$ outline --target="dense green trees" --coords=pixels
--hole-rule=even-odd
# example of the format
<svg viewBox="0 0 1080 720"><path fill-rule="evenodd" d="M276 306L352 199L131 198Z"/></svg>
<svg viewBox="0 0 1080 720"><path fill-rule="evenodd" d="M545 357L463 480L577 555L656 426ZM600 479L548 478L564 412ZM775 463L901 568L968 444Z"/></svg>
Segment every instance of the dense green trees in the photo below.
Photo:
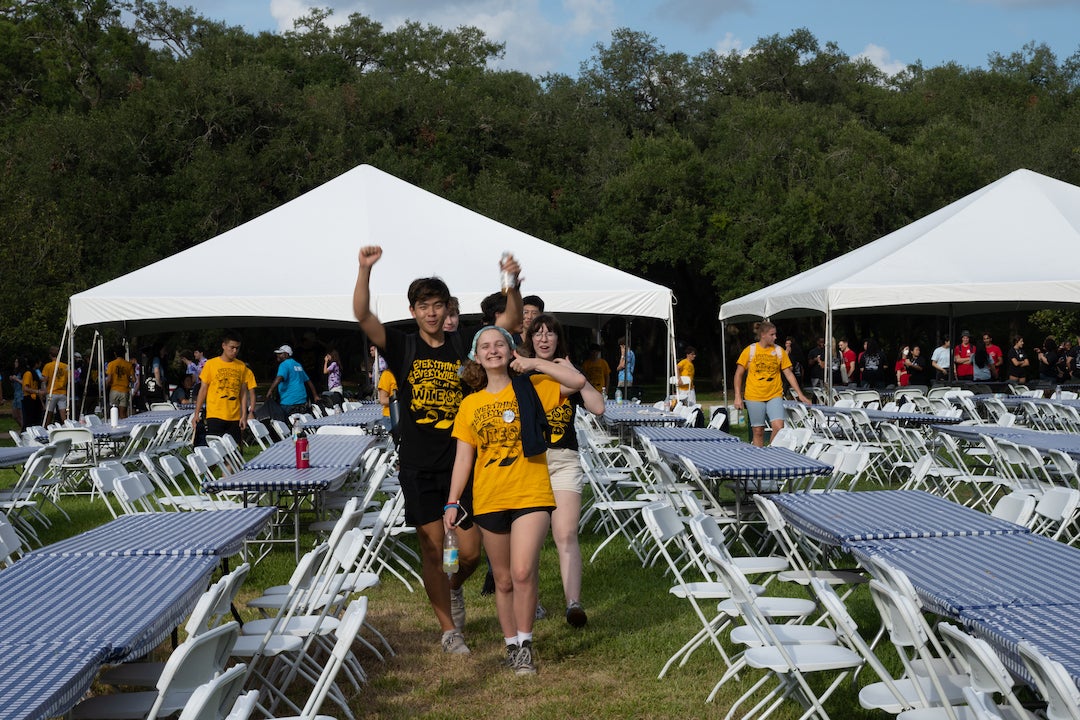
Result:
<svg viewBox="0 0 1080 720"><path fill-rule="evenodd" d="M334 27L328 11L315 10L288 33L252 35L154 0L17 0L0 7L0 276L0 342L6 348L40 347L57 339L68 295L202 241L296 196L362 162L371 164L531 234L675 288L678 333L699 347L703 364L719 352L717 312L721 302L862 245L1022 166L1080 183L1080 52L1062 61L1040 44L993 56L985 69L913 66L897 77L886 77L865 60L853 60L804 29L761 39L746 55L669 53L649 34L620 28L583 63L578 78L488 70L504 49L474 28L447 30L412 23L391 31L359 14Z"/></svg>

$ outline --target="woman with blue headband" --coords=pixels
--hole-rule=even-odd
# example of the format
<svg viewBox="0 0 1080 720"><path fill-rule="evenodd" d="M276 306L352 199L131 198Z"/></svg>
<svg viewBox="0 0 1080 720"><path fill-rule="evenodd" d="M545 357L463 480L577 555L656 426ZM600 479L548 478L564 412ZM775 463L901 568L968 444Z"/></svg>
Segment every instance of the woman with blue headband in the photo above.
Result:
<svg viewBox="0 0 1080 720"><path fill-rule="evenodd" d="M555 506L546 459L546 442L540 431L546 424L543 416L585 385L585 378L568 361L523 357L515 353L513 339L505 329L488 325L475 335L469 361L462 370L463 380L477 391L463 398L452 433L458 442L450 490L444 513L444 525L447 530L459 522L461 514L458 501L472 472L474 521L480 528L483 544L494 574L496 608L507 651L508 664L520 676L537 672L532 651L532 630L537 605L539 554L550 527L550 515Z"/></svg>

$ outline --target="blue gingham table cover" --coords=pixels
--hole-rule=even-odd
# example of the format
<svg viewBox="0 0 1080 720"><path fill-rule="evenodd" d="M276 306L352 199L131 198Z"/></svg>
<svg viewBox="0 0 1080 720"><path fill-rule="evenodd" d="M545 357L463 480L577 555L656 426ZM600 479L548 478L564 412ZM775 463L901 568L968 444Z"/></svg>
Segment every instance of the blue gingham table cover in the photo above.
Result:
<svg viewBox="0 0 1080 720"><path fill-rule="evenodd" d="M870 491L840 491L824 493L784 493L773 497L781 512L792 526L818 542L843 546L865 541L910 538L1011 534L1030 534L1029 528L999 519L926 492L915 490L874 490Z"/></svg>
<svg viewBox="0 0 1080 720"><path fill-rule="evenodd" d="M363 455L379 438L369 435L313 435L308 437L309 449L309 463L311 467L353 468L358 465ZM267 469L296 468L295 444L291 441L280 441L264 450L245 464L244 469Z"/></svg>
<svg viewBox="0 0 1080 720"><path fill-rule="evenodd" d="M660 410L651 406L632 403L620 403L606 402L603 420L608 424L631 425L659 425L680 426L685 425L685 417L673 413Z"/></svg>
<svg viewBox="0 0 1080 720"><path fill-rule="evenodd" d="M244 469L236 473L203 484L204 491L210 493L234 491L251 492L288 492L309 493L335 489L342 486L350 471L347 467L312 467L304 469L290 467L269 469Z"/></svg>
<svg viewBox="0 0 1080 720"><path fill-rule="evenodd" d="M1080 550L1039 535L1021 534L891 540L852 544L850 548L855 556L876 555L907 574L929 610L956 618L976 609L1009 607L1080 604Z"/></svg>
<svg viewBox="0 0 1080 720"><path fill-rule="evenodd" d="M815 475L824 475L832 472L832 467L820 461L781 447L758 447L740 442L717 441L713 442L689 441L657 441L653 444L661 454L670 459L687 458L704 477L753 481L778 480Z"/></svg>
<svg viewBox="0 0 1080 720"><path fill-rule="evenodd" d="M17 447L0 447L0 468L11 468L25 463L36 451L41 449L42 446L21 446Z"/></svg>
<svg viewBox="0 0 1080 720"><path fill-rule="evenodd" d="M230 557L242 549L244 540L252 538L270 522L276 512L274 507L251 507L234 509L196 512L167 512L125 515L96 528L29 553L27 557L45 556L66 557L93 556L136 556L157 555Z"/></svg>
<svg viewBox="0 0 1080 720"><path fill-rule="evenodd" d="M366 402L359 408L303 422L300 427L304 429L316 428L328 425L349 426L365 426L378 420L383 417L382 406L376 402Z"/></svg>
<svg viewBox="0 0 1080 720"><path fill-rule="evenodd" d="M901 411L892 411L866 408L862 410L871 422L886 422L910 425L950 424L959 423L963 418L924 413ZM811 406L828 416L842 414L850 415L851 408L816 404ZM785 401L785 405L799 405L797 401Z"/></svg>
<svg viewBox="0 0 1080 720"><path fill-rule="evenodd" d="M1080 461L1080 436L1070 433L1040 431L1016 426L1004 427L993 425L972 425L970 426L933 426L936 431L949 434L971 443L979 443L981 440L979 436L984 435L994 439L1003 439L1017 444L1029 446L1044 451L1054 449L1065 453Z"/></svg>
<svg viewBox="0 0 1080 720"><path fill-rule="evenodd" d="M1080 632L1077 628L1077 619L1080 615L1080 604L1060 605L1025 606L974 609L962 612L960 619L972 633L990 643L1011 672L1033 684L1020 657L1018 647L1020 640L1026 640L1047 656L1063 665L1076 684L1080 687Z"/></svg>
<svg viewBox="0 0 1080 720"><path fill-rule="evenodd" d="M205 589L220 559L212 556L103 557L99 556L67 557L25 557L0 573L0 639L13 644L49 641L91 643L105 651L104 663L122 662L143 656L163 641L186 618Z"/></svg>
<svg viewBox="0 0 1080 720"><path fill-rule="evenodd" d="M0 715L7 720L41 720L62 715L79 701L90 688L106 654L104 649L91 643L79 642L52 642L44 640L36 643L18 643L0 642L0 708Z"/></svg>
<svg viewBox="0 0 1080 720"><path fill-rule="evenodd" d="M728 441L741 442L740 438L712 428L671 427L657 426L634 426L634 432L638 437L647 439L651 441L677 441L681 440L692 441Z"/></svg>
<svg viewBox="0 0 1080 720"><path fill-rule="evenodd" d="M193 407L188 407L169 410L152 410L132 415L119 420L118 425L123 426L130 427L137 424L154 424L159 425L167 420L179 417L187 417L191 415L193 411Z"/></svg>

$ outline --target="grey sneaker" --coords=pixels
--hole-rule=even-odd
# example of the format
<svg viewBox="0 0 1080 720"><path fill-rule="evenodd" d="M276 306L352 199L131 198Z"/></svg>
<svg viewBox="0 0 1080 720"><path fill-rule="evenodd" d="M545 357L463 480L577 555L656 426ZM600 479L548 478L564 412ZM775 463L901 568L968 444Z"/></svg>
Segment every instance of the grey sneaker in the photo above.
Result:
<svg viewBox="0 0 1080 720"><path fill-rule="evenodd" d="M519 648L517 644L506 646L506 657L504 663L506 667L513 668Z"/></svg>
<svg viewBox="0 0 1080 720"><path fill-rule="evenodd" d="M450 604L452 621L458 630L463 630L465 624L466 612L463 589L460 587L456 589L451 588L450 593Z"/></svg>
<svg viewBox="0 0 1080 720"><path fill-rule="evenodd" d="M470 654L470 651L465 642L463 634L460 630L455 629L443 633L441 641L442 648L444 653L453 654Z"/></svg>
<svg viewBox="0 0 1080 720"><path fill-rule="evenodd" d="M526 639L518 648L512 664L512 668L517 676L528 675L535 675L537 671L533 658L532 649L532 641Z"/></svg>
<svg viewBox="0 0 1080 720"><path fill-rule="evenodd" d="M583 628L587 623L587 615L582 605L579 601L573 601L567 607L565 617L568 624L575 628Z"/></svg>
<svg viewBox="0 0 1080 720"><path fill-rule="evenodd" d="M542 604L538 600L536 609L535 614L535 620L542 620L547 618L547 614L546 610Z"/></svg>

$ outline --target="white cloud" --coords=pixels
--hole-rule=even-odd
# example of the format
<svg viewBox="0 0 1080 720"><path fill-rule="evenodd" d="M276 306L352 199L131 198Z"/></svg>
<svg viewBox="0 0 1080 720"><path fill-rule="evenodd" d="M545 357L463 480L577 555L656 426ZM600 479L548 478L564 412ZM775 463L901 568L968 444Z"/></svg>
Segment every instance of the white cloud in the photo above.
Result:
<svg viewBox="0 0 1080 720"><path fill-rule="evenodd" d="M742 40L729 31L723 38L716 43L714 49L718 54L725 55L732 53L739 55L745 55L747 51L744 49Z"/></svg>
<svg viewBox="0 0 1080 720"><path fill-rule="evenodd" d="M614 27L614 0L563 0L559 9L549 0L341 0L270 0L271 12L281 31L292 29L294 20L310 11L311 7L330 7L335 11L329 22L333 25L344 23L350 13L361 13L381 23L386 30L393 30L409 20L433 25L449 30L462 26L474 26L483 30L488 38L505 44L505 56L499 67L517 69L532 74L549 72L564 64L569 47L575 42L605 33Z"/></svg>
<svg viewBox="0 0 1080 720"><path fill-rule="evenodd" d="M890 76L898 74L906 69L907 64L901 61L893 59L890 52L886 49L870 42L862 52L856 55L855 59L866 59L883 72Z"/></svg>

